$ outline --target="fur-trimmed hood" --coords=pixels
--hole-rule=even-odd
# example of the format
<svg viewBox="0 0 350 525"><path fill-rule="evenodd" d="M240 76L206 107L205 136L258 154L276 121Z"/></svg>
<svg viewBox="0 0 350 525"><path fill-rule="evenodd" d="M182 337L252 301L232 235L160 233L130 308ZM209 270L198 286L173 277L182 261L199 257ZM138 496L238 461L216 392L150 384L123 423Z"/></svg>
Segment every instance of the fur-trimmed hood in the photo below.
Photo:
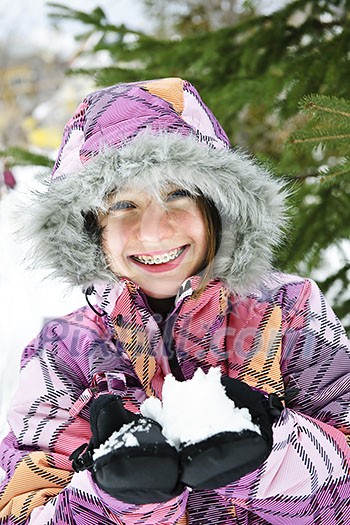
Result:
<svg viewBox="0 0 350 525"><path fill-rule="evenodd" d="M225 280L231 289L244 294L254 289L266 276L270 269L274 248L280 241L284 223L285 197L282 183L275 180L270 173L247 156L230 148L226 135L213 115L203 103L192 86L179 79L167 79L167 92L158 93L162 85L155 81L158 92L154 94L141 83L116 86L98 92L87 97L65 129L63 141L54 169L52 179L46 191L35 196L26 214L26 233L33 241L33 259L36 266L50 268L53 274L74 285L81 285L85 288L98 281L110 282L117 279L108 268L99 243L87 231L84 223L86 212L104 210L107 195L116 189L133 186L159 195L169 183L195 193L199 191L214 202L222 221L222 240L214 264L214 275ZM137 106L141 100L143 107L150 108L152 118ZM187 104L184 95L184 85L188 90ZM126 96L127 106L121 104ZM134 99L137 103L133 109Z"/></svg>

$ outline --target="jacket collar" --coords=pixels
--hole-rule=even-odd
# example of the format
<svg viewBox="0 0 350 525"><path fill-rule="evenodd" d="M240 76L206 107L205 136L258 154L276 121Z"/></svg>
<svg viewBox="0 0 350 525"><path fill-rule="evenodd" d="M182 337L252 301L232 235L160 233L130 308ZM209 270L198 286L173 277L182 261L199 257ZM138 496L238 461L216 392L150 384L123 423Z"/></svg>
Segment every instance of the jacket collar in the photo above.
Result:
<svg viewBox="0 0 350 525"><path fill-rule="evenodd" d="M118 300L126 290L134 297L144 295L140 287L132 281L126 278L122 278L113 283L100 282L94 283L93 292L97 305L105 312L110 315L112 312ZM175 298L174 309L177 309L180 304L187 298L193 296L193 294L198 287L201 279L199 275L196 275L188 278L182 283ZM220 281L216 279L207 284L209 286Z"/></svg>

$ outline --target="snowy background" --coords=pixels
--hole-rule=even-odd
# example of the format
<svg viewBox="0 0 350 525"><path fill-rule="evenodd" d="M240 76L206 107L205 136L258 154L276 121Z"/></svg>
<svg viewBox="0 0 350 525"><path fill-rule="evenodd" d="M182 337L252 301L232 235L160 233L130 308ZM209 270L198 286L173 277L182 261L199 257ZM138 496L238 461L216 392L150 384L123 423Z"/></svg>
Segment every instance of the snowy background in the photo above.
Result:
<svg viewBox="0 0 350 525"><path fill-rule="evenodd" d="M46 319L62 315L85 303L84 295L78 289L69 290L61 284L47 278L43 272L26 270L24 263L25 251L25 245L17 241L13 233L16 218L14 211L16 198L33 182L34 176L26 167L16 171L18 186L16 190L6 195L0 202L0 237L1 241L0 260L0 286L1 294L0 317L1 322L0 339L1 352L0 357L0 435L4 435L7 407L17 383L19 360L23 349L29 342L38 333Z"/></svg>

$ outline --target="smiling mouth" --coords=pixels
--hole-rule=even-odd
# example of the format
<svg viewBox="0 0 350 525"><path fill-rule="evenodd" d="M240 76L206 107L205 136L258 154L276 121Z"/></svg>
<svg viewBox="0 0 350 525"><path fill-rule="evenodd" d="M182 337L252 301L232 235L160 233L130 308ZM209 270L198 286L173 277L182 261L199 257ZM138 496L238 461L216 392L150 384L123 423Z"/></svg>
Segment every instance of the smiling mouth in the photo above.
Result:
<svg viewBox="0 0 350 525"><path fill-rule="evenodd" d="M158 254L153 256L149 255L132 255L131 258L140 263L148 265L158 265L167 263L176 259L183 253L187 246L183 246L162 254Z"/></svg>

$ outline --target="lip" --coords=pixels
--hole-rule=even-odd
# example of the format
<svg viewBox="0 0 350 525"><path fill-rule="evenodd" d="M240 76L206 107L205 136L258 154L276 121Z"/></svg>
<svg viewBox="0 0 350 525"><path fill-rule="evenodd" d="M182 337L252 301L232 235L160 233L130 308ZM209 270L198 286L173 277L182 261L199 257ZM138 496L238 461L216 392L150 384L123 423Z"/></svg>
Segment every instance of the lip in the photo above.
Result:
<svg viewBox="0 0 350 525"><path fill-rule="evenodd" d="M184 251L176 259L169 261L165 263L150 265L144 264L135 260L130 255L128 258L132 263L146 272L153 273L158 273L167 272L176 269L181 264L187 253L191 245L186 245ZM152 252L148 252L141 255L148 256L161 255L173 250L164 250L162 251Z"/></svg>

